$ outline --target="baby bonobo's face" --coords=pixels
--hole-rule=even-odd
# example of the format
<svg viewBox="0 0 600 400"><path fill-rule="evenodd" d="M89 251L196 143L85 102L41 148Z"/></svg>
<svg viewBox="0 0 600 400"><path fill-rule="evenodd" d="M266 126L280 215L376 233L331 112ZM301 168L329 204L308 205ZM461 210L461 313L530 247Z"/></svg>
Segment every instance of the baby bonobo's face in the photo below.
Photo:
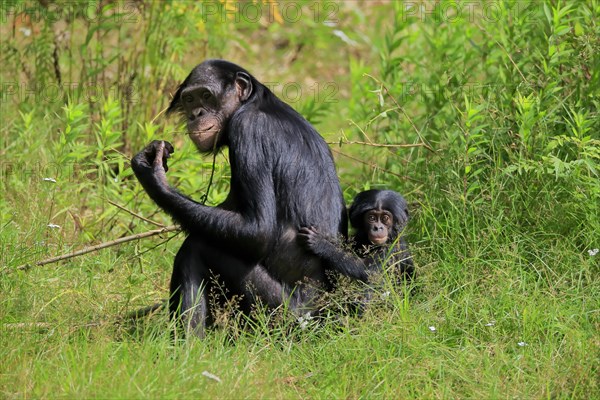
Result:
<svg viewBox="0 0 600 400"><path fill-rule="evenodd" d="M368 238L371 243L375 245L382 245L387 242L392 230L393 224L393 216L389 211L380 209L375 209L368 211L364 214L363 219L364 228L367 233Z"/></svg>

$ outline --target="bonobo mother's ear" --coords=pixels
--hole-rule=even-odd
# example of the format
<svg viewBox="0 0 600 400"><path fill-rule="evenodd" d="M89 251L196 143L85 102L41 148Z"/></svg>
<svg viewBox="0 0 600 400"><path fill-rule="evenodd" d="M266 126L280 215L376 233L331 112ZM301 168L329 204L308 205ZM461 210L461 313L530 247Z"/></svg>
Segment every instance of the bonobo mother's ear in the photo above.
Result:
<svg viewBox="0 0 600 400"><path fill-rule="evenodd" d="M181 94L184 84L181 84L178 88L178 89L174 95L170 104L168 108L167 109L166 114L170 114L174 112L181 111L182 107L180 98Z"/></svg>
<svg viewBox="0 0 600 400"><path fill-rule="evenodd" d="M250 76L246 73L241 71L236 73L235 84L236 90L239 97L240 101L244 101L248 99L252 93L253 88L252 82Z"/></svg>

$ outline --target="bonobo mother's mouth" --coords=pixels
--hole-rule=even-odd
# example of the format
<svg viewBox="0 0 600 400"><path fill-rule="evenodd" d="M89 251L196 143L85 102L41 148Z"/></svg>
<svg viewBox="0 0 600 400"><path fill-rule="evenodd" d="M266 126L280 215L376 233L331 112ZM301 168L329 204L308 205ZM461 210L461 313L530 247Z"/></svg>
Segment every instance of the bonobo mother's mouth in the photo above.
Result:
<svg viewBox="0 0 600 400"><path fill-rule="evenodd" d="M188 135L201 135L207 133L209 133L213 131L215 126L213 125L211 125L211 126L205 129L192 130L188 129Z"/></svg>

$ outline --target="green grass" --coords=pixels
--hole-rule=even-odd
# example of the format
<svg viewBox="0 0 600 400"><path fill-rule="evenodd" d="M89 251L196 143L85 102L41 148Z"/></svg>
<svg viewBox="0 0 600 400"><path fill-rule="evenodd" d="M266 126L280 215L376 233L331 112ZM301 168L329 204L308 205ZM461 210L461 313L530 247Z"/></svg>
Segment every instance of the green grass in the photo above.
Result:
<svg viewBox="0 0 600 400"><path fill-rule="evenodd" d="M592 251L600 246L600 129L599 106L600 2L592 1L477 2L450 19L453 1L437 2L439 14L420 15L400 1L382 5L301 2L303 15L291 22L284 13L258 22L210 17L199 2L106 3L99 18L84 18L85 4L46 9L37 2L2 10L0 134L0 398L449 398L600 399L600 256ZM157 227L114 205L168 226L171 222L146 196L129 169L128 159L151 139L169 139L176 147L168 175L171 184L198 200L205 193L213 159L198 156L175 122L159 115L177 84L195 64L208 57L223 57L242 64L263 82L275 82L279 97L286 83L299 83L303 94L292 104L316 125L332 146L347 201L364 188L384 187L401 191L409 201L412 218L408 233L419 277L410 296L404 288L384 288L362 318L333 315L303 330L289 315L258 313L257 319L243 328L229 313L204 341L176 337L164 310L131 322L128 313L166 299L174 255L184 239L182 234L165 234L23 271L16 267ZM207 204L219 204L229 191L229 169L225 155L219 157ZM430 147L390 148L346 143L426 144ZM92 97L82 88L91 83L102 89ZM115 24L119 11L131 19ZM46 97L58 85L58 100ZM335 17L336 25L322 23L326 16ZM336 30L343 32L352 43L342 40ZM15 93L15 84L28 90Z"/></svg>
<svg viewBox="0 0 600 400"><path fill-rule="evenodd" d="M594 264L577 256L580 270L557 275L543 258L534 263L516 263L528 250L506 248L484 240L478 246L487 247L485 254L467 256L454 254L459 245L451 238L437 241L439 260L434 260L424 251L416 251L417 259L430 261L421 267L418 293L411 298L396 292L374 305L363 319L331 320L303 331L288 332L289 324L281 328L236 331L236 340L232 343L230 329L212 331L206 340L172 341L166 316L159 314L134 324L118 319L127 311L127 302L148 304L159 295L150 281L167 283L170 257L160 257L156 270L138 277L134 269L114 259L115 272L91 271L85 266L96 258L103 264L112 264L108 257L99 256L44 270L40 269L3 277L3 316L2 347L2 372L0 384L6 397L176 397L200 395L210 397L370 397L401 398L418 397L537 398L548 397L591 398L597 391L598 340L597 333L598 286L592 281ZM10 325L15 321L46 321L44 327ZM204 370L220 377L221 384L201 375ZM142 298L126 299L125 293ZM570 252L561 247L563 257Z"/></svg>

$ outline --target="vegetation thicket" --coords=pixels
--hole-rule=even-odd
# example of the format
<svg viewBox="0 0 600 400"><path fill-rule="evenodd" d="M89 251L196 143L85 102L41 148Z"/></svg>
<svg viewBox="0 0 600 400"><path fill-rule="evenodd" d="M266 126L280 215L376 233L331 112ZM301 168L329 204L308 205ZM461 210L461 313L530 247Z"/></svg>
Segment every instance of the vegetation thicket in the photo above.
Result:
<svg viewBox="0 0 600 400"><path fill-rule="evenodd" d="M55 397L368 398L599 398L600 316L600 1L541 1L253 2L93 1L1 2L0 140L0 398ZM131 312L165 299L174 255L184 237L174 231L54 263L22 270L17 267L172 223L143 191L129 168L130 157L153 139L167 139L176 146L168 174L169 182L184 193L213 206L223 201L229 189L227 152L214 159L209 156L199 156L177 121L162 114L173 92L192 67L207 58L224 58L243 66L311 121L331 144L347 201L362 190L383 187L401 192L409 202L412 218L407 232L418 275L414 289L385 287L361 318L332 316L320 322L264 313L240 330L236 313L225 313L204 341L172 339L168 318L163 310L133 321L125 317Z"/></svg>

